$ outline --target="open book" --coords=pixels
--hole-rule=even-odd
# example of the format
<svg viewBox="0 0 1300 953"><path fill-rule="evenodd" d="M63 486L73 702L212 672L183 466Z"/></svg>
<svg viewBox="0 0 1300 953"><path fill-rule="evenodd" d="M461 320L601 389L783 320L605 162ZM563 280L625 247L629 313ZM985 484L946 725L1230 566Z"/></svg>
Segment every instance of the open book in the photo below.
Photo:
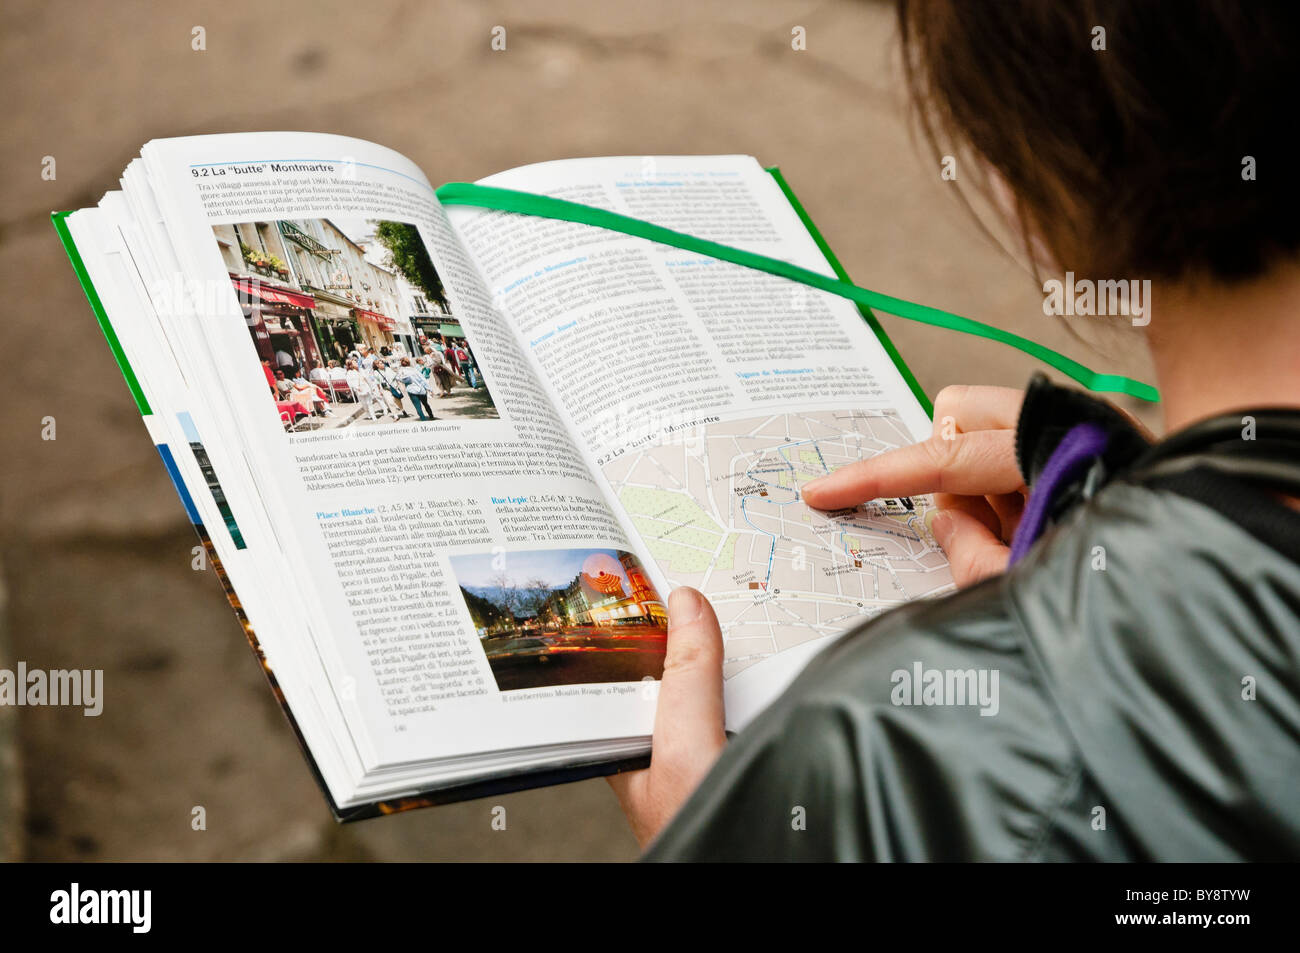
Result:
<svg viewBox="0 0 1300 953"><path fill-rule="evenodd" d="M320 134L259 133L151 141L96 208L54 215L58 230L202 544L194 559L218 572L337 816L346 819L600 774L646 764L666 641L666 594L690 584L710 597L724 628L727 728L742 728L833 638L893 605L950 589L949 566L924 525L929 499L888 499L836 513L815 512L801 501L801 485L840 466L929 435L928 403L869 314L836 297L771 275L588 225L440 203L424 173L401 155L367 142ZM571 159L516 168L484 182L597 206L833 275L839 267L779 175L742 156Z"/></svg>

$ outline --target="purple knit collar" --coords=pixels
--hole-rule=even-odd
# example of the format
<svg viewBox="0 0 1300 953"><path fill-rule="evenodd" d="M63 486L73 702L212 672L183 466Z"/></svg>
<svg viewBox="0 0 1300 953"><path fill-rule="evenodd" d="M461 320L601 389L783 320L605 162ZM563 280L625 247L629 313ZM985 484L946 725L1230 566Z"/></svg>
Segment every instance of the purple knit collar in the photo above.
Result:
<svg viewBox="0 0 1300 953"><path fill-rule="evenodd" d="M1010 561L1012 565L1025 555L1046 529L1048 516L1054 501L1063 488L1080 475L1091 462L1105 451L1109 440L1107 431L1097 423L1083 422L1071 428L1054 450L1034 485L1011 544Z"/></svg>

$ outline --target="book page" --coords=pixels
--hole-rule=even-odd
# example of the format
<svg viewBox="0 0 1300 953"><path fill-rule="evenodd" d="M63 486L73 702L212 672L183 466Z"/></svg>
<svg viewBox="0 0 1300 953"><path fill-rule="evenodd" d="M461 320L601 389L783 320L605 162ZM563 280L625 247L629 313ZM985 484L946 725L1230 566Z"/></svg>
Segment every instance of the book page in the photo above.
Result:
<svg viewBox="0 0 1300 953"><path fill-rule="evenodd" d="M801 485L856 460L929 436L931 422L877 338L852 303L784 279L599 228L548 219L452 206L449 215L501 309L535 363L659 586L693 585L710 597L725 638L728 724L738 728L770 700L818 649L850 627L900 602L946 591L952 582L945 558L926 528L927 498L878 500L848 512L813 511L801 501ZM535 192L608 209L833 275L833 271L773 178L750 156L606 158L543 163L489 177L484 184Z"/></svg>
<svg viewBox="0 0 1300 953"><path fill-rule="evenodd" d="M666 614L660 597L514 332L497 311L420 170L394 152L356 140L308 134L262 133L156 141L145 148L144 163L184 285L170 335L191 358L191 387L207 395L224 440L237 440L246 473L219 474L232 508L261 507L279 545L266 585L301 589L294 607L302 638L314 644L367 771L389 770L417 781L414 763L498 750L646 737L653 718L653 698L641 684L662 674Z"/></svg>
<svg viewBox="0 0 1300 953"><path fill-rule="evenodd" d="M135 384L138 405L146 427L178 489L185 510L202 544L192 551L191 569L216 572L223 584L239 594L230 601L260 659L275 658L274 677L277 695L290 702L293 721L312 738L311 758L326 785L342 800L363 768L331 692L322 678L308 646L287 638L298 615L294 588L265 584L277 575L277 562L260 558L271 551L275 539L256 509L241 504L237 521L221 480L237 472L238 445L219 437L219 424L208 411L200 393L189 389L190 365L183 352L176 352L151 296L164 273L138 227L152 218L147 214L137 217L128 208L124 192L109 192L96 208L77 211L69 221L70 231L122 351L125 373Z"/></svg>

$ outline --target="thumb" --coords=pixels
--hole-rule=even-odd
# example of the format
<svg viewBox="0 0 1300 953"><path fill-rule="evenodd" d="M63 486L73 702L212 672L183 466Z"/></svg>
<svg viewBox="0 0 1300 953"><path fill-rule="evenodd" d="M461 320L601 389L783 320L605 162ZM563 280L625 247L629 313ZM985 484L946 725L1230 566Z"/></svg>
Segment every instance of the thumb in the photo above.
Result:
<svg viewBox="0 0 1300 953"><path fill-rule="evenodd" d="M720 627L713 609L702 594L688 587L679 587L671 593L668 601L669 624L663 676L659 692L653 740L652 768L669 769L674 774L703 776L725 743L722 680L723 648Z"/></svg>
<svg viewBox="0 0 1300 953"><path fill-rule="evenodd" d="M1008 567L1010 550L980 519L961 509L947 508L936 511L929 526L932 534L949 559L954 580L959 587L967 587L985 578L1000 574Z"/></svg>

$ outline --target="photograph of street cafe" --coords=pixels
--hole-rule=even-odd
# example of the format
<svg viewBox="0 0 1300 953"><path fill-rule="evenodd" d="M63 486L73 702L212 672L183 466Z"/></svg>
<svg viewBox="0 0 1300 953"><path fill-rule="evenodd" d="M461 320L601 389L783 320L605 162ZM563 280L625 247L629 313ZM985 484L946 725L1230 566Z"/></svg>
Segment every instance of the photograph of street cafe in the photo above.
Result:
<svg viewBox="0 0 1300 953"><path fill-rule="evenodd" d="M221 224L213 232L282 424L290 431L471 418L494 419L499 416L459 323L450 311L444 289L416 227L407 224L366 219L324 218ZM426 383L409 379L414 372Z"/></svg>
<svg viewBox="0 0 1300 953"><path fill-rule="evenodd" d="M502 691L551 685L630 681L661 677L667 633L667 615L664 603L634 554L610 549L573 549L451 556L452 567L498 686Z"/></svg>
<svg viewBox="0 0 1300 953"><path fill-rule="evenodd" d="M299 368L334 360L343 361L362 344L376 350L393 346L401 332L405 353L413 351L414 335L409 323L399 329L396 317L401 306L395 275L367 259L367 249L357 244L329 219L298 222L271 221L215 226L214 231L262 358L277 366L274 357L277 350L294 358Z"/></svg>

